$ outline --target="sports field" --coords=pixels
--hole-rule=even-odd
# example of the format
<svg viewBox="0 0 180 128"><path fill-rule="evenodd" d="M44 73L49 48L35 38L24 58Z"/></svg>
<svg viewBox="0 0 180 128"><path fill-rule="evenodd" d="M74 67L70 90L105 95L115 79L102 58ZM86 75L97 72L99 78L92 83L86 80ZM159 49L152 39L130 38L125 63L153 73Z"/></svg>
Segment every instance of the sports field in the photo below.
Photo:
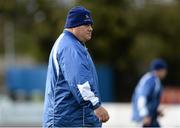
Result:
<svg viewBox="0 0 180 128"><path fill-rule="evenodd" d="M43 104L41 103L37 103L31 102L27 103L21 103L8 101L8 99L3 99L5 100L0 101L0 126L41 126ZM138 125L133 123L131 120L131 105L128 103L104 103L104 105L107 109L108 110L110 115L110 119L107 123L102 126L107 127L121 127L125 128L126 127L130 128L133 127L137 127ZM169 128L180 127L180 119L179 121L180 113L180 105L163 105L165 116L160 121L163 127L165 128Z"/></svg>

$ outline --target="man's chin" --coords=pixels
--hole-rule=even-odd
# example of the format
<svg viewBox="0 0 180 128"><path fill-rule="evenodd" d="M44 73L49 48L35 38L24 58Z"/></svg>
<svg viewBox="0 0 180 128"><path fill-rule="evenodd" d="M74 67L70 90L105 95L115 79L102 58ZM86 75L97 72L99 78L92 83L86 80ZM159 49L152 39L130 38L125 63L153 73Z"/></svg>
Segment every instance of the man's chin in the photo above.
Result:
<svg viewBox="0 0 180 128"><path fill-rule="evenodd" d="M89 41L90 39L91 41L91 37L90 37L88 38L87 38L85 42Z"/></svg>

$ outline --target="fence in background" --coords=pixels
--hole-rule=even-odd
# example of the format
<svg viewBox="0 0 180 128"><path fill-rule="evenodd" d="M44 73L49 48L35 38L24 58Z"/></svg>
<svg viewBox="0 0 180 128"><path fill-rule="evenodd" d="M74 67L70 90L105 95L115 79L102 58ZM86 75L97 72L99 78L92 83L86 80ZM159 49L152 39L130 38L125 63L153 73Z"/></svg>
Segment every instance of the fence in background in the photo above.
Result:
<svg viewBox="0 0 180 128"><path fill-rule="evenodd" d="M6 84L7 88L10 92L23 91L27 94L29 95L30 94L34 91L44 92L45 88L46 74L47 70L46 66L35 66L33 67L13 67L9 68L6 72Z"/></svg>
<svg viewBox="0 0 180 128"><path fill-rule="evenodd" d="M8 69L7 69L5 77L6 82L6 86L10 94L12 94L12 97L15 97L15 99L27 99L22 97L38 97L39 93L41 97L41 95L44 95L46 78L47 68L46 66L32 66L30 67L11 67ZM108 102L112 102L114 98L113 89L113 72L111 68L106 65L97 65L97 70L100 83L100 90L102 101Z"/></svg>
<svg viewBox="0 0 180 128"><path fill-rule="evenodd" d="M167 104L180 104L180 87L169 87L164 89L162 98L161 102Z"/></svg>

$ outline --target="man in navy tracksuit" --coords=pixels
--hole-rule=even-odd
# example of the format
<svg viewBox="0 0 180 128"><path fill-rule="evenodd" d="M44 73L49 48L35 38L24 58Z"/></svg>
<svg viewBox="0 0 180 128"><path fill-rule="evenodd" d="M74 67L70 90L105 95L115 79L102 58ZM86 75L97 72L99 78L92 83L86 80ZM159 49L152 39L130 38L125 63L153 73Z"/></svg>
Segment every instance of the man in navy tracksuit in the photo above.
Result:
<svg viewBox="0 0 180 128"><path fill-rule="evenodd" d="M161 79L162 79L166 76L167 72L167 65L165 61L161 59L156 59L158 60L154 60L151 64L151 71L145 74L140 80L136 88L132 98L133 114L133 120L136 122L141 122L143 123L143 127L160 127L160 126L157 119L158 117L163 115L161 110L159 108L160 100L162 92Z"/></svg>
<svg viewBox="0 0 180 128"><path fill-rule="evenodd" d="M101 102L98 87L98 80L96 70L94 64L88 51L84 43L91 39L93 21L91 15L89 11L83 7L78 6L71 9L68 14L66 20L65 29L56 41L54 45L50 54L49 61L47 77L46 86L44 107L43 126L46 127L101 127L102 122L106 122L109 118L107 111L101 106Z"/></svg>

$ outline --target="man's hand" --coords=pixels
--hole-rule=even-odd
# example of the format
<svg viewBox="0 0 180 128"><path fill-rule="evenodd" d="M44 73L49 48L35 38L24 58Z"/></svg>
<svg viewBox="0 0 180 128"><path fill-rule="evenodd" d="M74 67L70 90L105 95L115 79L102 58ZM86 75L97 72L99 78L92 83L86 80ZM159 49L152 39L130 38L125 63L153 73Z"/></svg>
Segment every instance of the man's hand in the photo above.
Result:
<svg viewBox="0 0 180 128"><path fill-rule="evenodd" d="M109 115L106 109L101 106L99 107L98 108L94 110L96 115L99 119L100 121L105 122L109 120Z"/></svg>
<svg viewBox="0 0 180 128"><path fill-rule="evenodd" d="M144 126L149 126L151 122L151 117L147 117L149 116L145 117L144 116L143 123Z"/></svg>

